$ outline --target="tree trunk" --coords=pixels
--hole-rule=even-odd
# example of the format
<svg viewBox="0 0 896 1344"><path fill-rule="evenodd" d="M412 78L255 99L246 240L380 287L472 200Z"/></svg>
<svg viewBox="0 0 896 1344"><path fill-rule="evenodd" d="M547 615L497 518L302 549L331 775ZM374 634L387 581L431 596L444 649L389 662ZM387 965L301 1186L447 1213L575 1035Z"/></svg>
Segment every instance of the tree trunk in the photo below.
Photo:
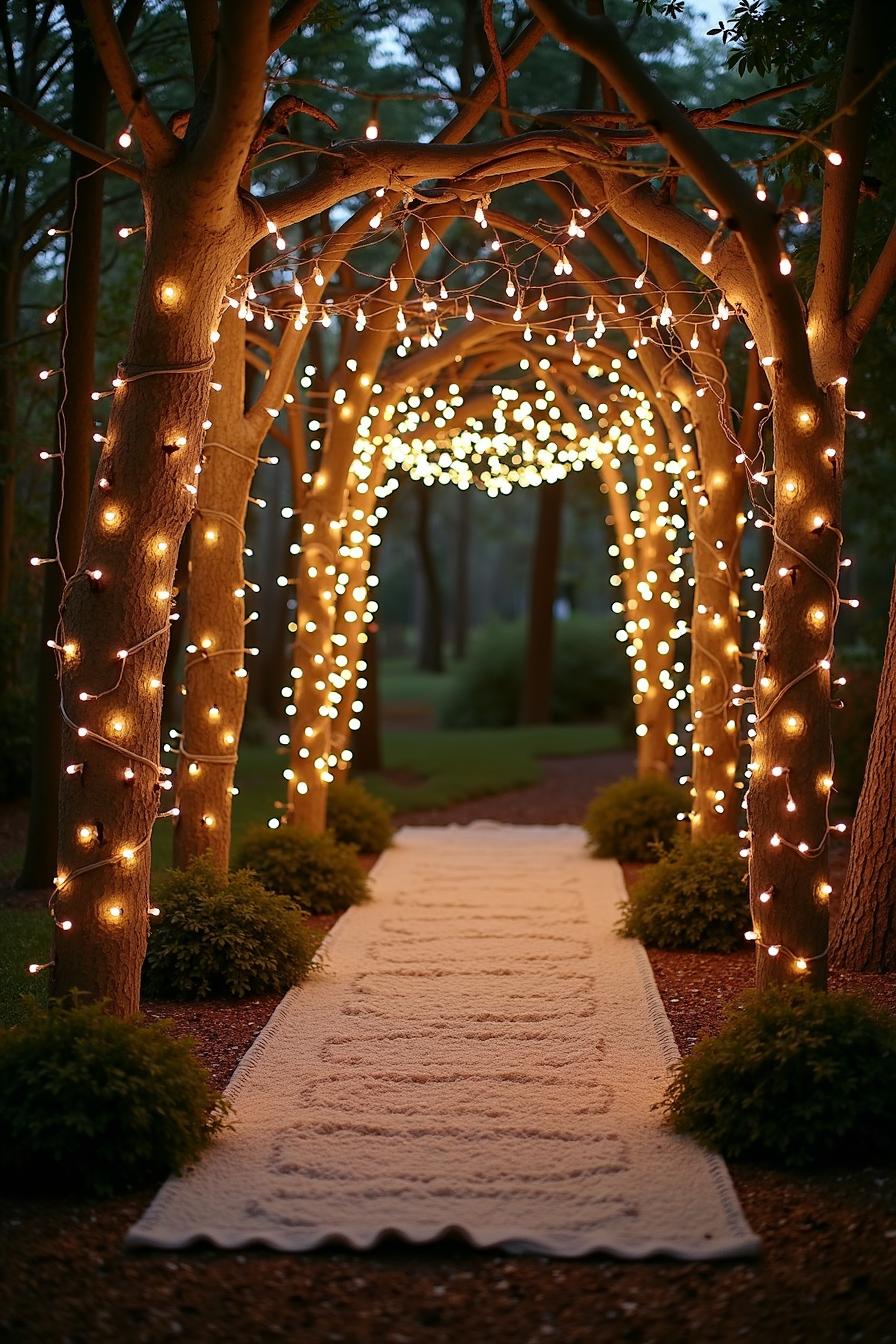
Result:
<svg viewBox="0 0 896 1344"><path fill-rule="evenodd" d="M775 542L765 586L765 606L760 628L755 681L755 737L748 801L751 906L757 943L757 983L760 987L806 977L817 987L825 987L828 932L828 812L833 768L830 730L833 635L839 562L840 492L844 420L842 388L833 386L812 405L803 405L779 377L774 400L774 488Z"/></svg>
<svg viewBox="0 0 896 1344"><path fill-rule="evenodd" d="M461 661L466 657L470 623L470 594L469 590L471 547L471 519L472 491L459 489L457 507L457 529L455 541L455 576L452 630L452 648L454 660Z"/></svg>
<svg viewBox="0 0 896 1344"><path fill-rule="evenodd" d="M554 608L561 543L564 482L560 481L541 485L537 491L537 519L530 574L527 634L519 721L526 724L549 723L551 718L555 627Z"/></svg>
<svg viewBox="0 0 896 1344"><path fill-rule="evenodd" d="M60 390L57 408L55 453L63 455L54 461L49 508L48 556L57 554L59 563L44 566L40 638L36 670L36 696L32 750L32 781L27 841L19 885L25 888L49 888L56 870L61 734L57 665L48 643L56 639L64 574L71 575L76 569L87 514L96 407L90 396L95 386L95 350L101 261L104 178L88 160L72 154L70 163L65 272L67 303L60 312ZM109 88L84 27L70 18L74 43L72 73L72 132L84 141L104 145Z"/></svg>
<svg viewBox="0 0 896 1344"><path fill-rule="evenodd" d="M642 532L635 549L634 614L637 626L631 637L637 652L633 663L637 745L637 772L639 777L668 776L673 758L674 713L669 702L673 686L671 671L675 648L671 633L675 623L672 607L662 601L662 594L673 590L665 517L658 504L669 502L668 477L662 457L639 450L636 460L636 471L639 482L635 495L637 508L632 510L630 527L638 518L641 524L634 529L636 538Z"/></svg>
<svg viewBox="0 0 896 1344"><path fill-rule="evenodd" d="M893 748L896 741L896 580L891 595L888 632L874 722L863 784L852 829L850 856L838 918L833 933L831 953L833 961L843 970L885 972L896 970L896 755Z"/></svg>
<svg viewBox="0 0 896 1344"><path fill-rule="evenodd" d="M734 461L739 445L725 433L714 398L694 399L701 477L700 486L689 493L688 508L693 536L693 608L691 624L691 710L694 727L692 747L692 775L694 798L691 814L691 834L696 839L735 833L742 824L741 793L735 786L740 752L740 716L733 687L741 683L740 628L740 545L743 522L744 472ZM703 402L712 401L705 411Z"/></svg>
<svg viewBox="0 0 896 1344"><path fill-rule="evenodd" d="M415 489L417 508L415 535L419 567L418 572L420 603L420 617L418 666L421 670L437 673L444 673L443 640L444 636L443 601L438 567L432 549L430 528L431 518L431 489L422 482L417 482Z"/></svg>
<svg viewBox="0 0 896 1344"><path fill-rule="evenodd" d="M179 544L192 512L210 384L211 332L217 327L225 290L249 244L249 217L230 199L210 213L198 199L192 177L177 166L154 173L145 200L147 237L144 267L121 385L113 392L106 438L90 503L78 570L70 577L63 595L60 649L64 719L62 760L73 771L62 775L53 994L66 995L77 987L121 1015L136 1010L148 927L150 842L160 800L159 745L162 679L168 640L171 593Z"/></svg>
<svg viewBox="0 0 896 1344"><path fill-rule="evenodd" d="M17 436L17 401L20 385L20 370L15 345L18 329L19 302L21 275L18 257L7 254L0 265L0 341L5 348L0 365L0 611L5 612L8 603L12 574L12 548L14 531L16 463L18 447Z"/></svg>
<svg viewBox="0 0 896 1344"><path fill-rule="evenodd" d="M234 779L247 690L244 583L245 517L260 445L251 442L243 430L245 353L245 326L235 310L229 307L220 325L221 336L215 348L214 380L223 386L210 400L211 426L204 441L208 463L199 478L196 510L190 527L189 594L187 617L184 713L177 772L176 802L180 812L175 823L173 853L174 865L181 868L205 852L220 869L228 868Z"/></svg>

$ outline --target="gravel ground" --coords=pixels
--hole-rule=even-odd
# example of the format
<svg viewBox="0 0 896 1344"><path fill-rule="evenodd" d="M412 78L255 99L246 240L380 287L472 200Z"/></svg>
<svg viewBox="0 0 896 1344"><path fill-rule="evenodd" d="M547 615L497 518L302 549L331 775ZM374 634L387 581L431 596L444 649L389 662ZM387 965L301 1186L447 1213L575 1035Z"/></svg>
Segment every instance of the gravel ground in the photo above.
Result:
<svg viewBox="0 0 896 1344"><path fill-rule="evenodd" d="M572 1263L478 1252L456 1243L413 1249L397 1242L362 1255L335 1249L297 1257L261 1251L124 1252L121 1238L153 1192L99 1203L65 1200L18 1203L1 1201L0 1341L16 1344L83 1344L127 1338L130 1344L243 1339L248 1342L300 1338L310 1344L516 1344L629 1342L752 1341L772 1332L782 1344L840 1344L845 1341L896 1342L896 1169L873 1169L795 1177L742 1166L732 1172L747 1216L764 1241L760 1260L714 1264L680 1264L660 1260L630 1264L597 1257ZM659 952L650 958L681 1050L688 1050L701 1032L716 1030L723 1007L751 983L750 953L725 956ZM490 818L512 821L578 821L594 787L631 768L621 755L611 767L607 757L550 763L540 786L403 820L430 823ZM152 1015L172 1017L177 1031L191 1034L217 1081L222 1083L269 1016L277 1000L262 997L240 1004L146 1005ZM834 988L862 989L896 1013L896 977L835 975Z"/></svg>

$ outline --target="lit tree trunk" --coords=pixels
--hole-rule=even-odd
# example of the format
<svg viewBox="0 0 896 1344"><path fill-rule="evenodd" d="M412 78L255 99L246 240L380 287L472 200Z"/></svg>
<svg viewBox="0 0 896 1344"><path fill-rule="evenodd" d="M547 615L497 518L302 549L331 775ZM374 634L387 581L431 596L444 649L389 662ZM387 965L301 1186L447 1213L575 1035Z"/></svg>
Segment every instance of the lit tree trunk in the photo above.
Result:
<svg viewBox="0 0 896 1344"><path fill-rule="evenodd" d="M215 348L214 381L222 386L210 399L210 426L204 442L209 464L199 477L196 511L190 529L189 591L186 638L185 695L175 795L179 813L175 823L173 854L175 866L184 867L206 851L216 866L226 870L229 859L232 792L247 689L243 552L246 542L244 527L251 485L257 463L258 441L244 432L244 323L233 308L228 308L220 327L220 339Z"/></svg>
<svg viewBox="0 0 896 1344"><path fill-rule="evenodd" d="M211 332L217 325L223 292L248 244L244 224L230 216L227 235L209 228L176 180L157 182L146 203L147 253L124 372L125 383L113 395L106 441L91 499L78 571L69 579L63 599L60 643L74 651L61 653L64 712L63 762L78 772L64 776L60 802L59 889L54 906L57 923L72 921L56 938L53 993L65 995L77 986L121 1013L136 1009L148 921L149 843L161 796L158 761L162 680L178 542L193 510L194 472L199 464L210 381Z"/></svg>
<svg viewBox="0 0 896 1344"><path fill-rule="evenodd" d="M827 877L830 789L833 765L830 727L833 630L838 604L840 485L844 422L842 389L835 387L813 404L794 396L781 378L774 398L775 476L775 542L765 588L765 611L760 626L755 683L756 732L748 800L748 821L752 839L750 865L754 925L760 945L756 976L760 987L804 974L817 986L825 985L829 887Z"/></svg>
<svg viewBox="0 0 896 1344"><path fill-rule="evenodd" d="M735 832L741 824L740 793L735 787L740 751L740 721L733 688L741 683L740 630L740 543L743 524L744 471L733 461L739 447L720 422L723 410L708 395L694 405L702 488L687 500L693 535L693 608L691 622L691 711L695 727L692 746L692 775L694 798L691 815L692 838L698 839Z"/></svg>
<svg viewBox="0 0 896 1344"><path fill-rule="evenodd" d="M321 462L303 505L293 660L296 713L291 720L291 780L286 814L288 822L319 834L325 828L326 792L338 759L332 748L332 726L338 711L332 685L333 655L332 637L336 612L336 586L347 541L354 546L353 531L363 540L363 530L345 527L346 494L356 452L364 441L359 436L360 427L367 416L373 385L391 334L384 324L380 329L363 328L350 353L354 368L341 364L331 380L331 410ZM393 269L399 288L392 303L395 310L411 285L426 252L419 244L426 226L435 234L435 224L428 218L415 226L413 243L408 240Z"/></svg>
<svg viewBox="0 0 896 1344"><path fill-rule="evenodd" d="M54 462L50 497L47 557L57 553L64 574L75 572L83 535L89 495L95 408L91 395L95 386L95 347L101 256L104 179L88 161L73 153L70 165L65 274L68 305L60 311L62 372L56 420L56 454L64 448L64 458ZM56 872L60 755L59 691L56 661L47 642L55 641L63 583L59 565L44 565L40 645L37 658L31 794L27 842L19 886L26 888L49 887ZM67 7L73 38L72 89L72 132L83 139L100 146L105 140L109 87L84 29L79 4Z"/></svg>
<svg viewBox="0 0 896 1344"><path fill-rule="evenodd" d="M631 640L639 650L634 662L636 693L637 772L640 777L667 776L672 760L671 735L674 729L674 715L669 703L671 688L671 667L674 645L670 635L672 620L668 606L660 601L659 593L665 590L669 582L668 543L665 538L662 517L656 507L657 501L646 498L646 492L639 490L642 520L646 536L638 542L636 549L635 589L638 595L636 612L639 629ZM638 458L638 475L644 478L645 461Z"/></svg>
<svg viewBox="0 0 896 1344"><path fill-rule="evenodd" d="M563 502L564 495L563 480L542 485L536 490L537 507L536 529L530 569L528 615L520 713L520 722L527 724L548 723L551 718L555 629L554 610L557 576L561 544Z"/></svg>
<svg viewBox="0 0 896 1344"><path fill-rule="evenodd" d="M849 864L832 941L832 961L843 970L885 972L896 970L896 782L894 778L896 730L896 581L891 596L887 642L879 687L876 712L861 793L852 829Z"/></svg>

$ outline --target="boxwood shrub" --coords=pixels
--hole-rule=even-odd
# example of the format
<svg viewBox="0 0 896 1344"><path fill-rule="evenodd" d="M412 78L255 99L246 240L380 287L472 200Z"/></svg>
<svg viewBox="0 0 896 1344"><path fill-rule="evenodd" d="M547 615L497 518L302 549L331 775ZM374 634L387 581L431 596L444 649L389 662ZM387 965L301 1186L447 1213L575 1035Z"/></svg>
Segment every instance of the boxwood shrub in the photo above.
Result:
<svg viewBox="0 0 896 1344"><path fill-rule="evenodd" d="M589 806L584 821L589 847L596 856L634 862L656 859L658 847L668 847L679 830L678 814L688 810L688 799L680 787L663 778L655 776L622 780L601 790Z"/></svg>
<svg viewBox="0 0 896 1344"><path fill-rule="evenodd" d="M746 884L746 864L740 853L741 845L734 837L722 836L696 841L679 834L663 858L642 872L622 908L619 929L624 935L638 938L648 946L664 949L692 949L707 952L726 952L743 946L744 930L750 927L749 898Z"/></svg>
<svg viewBox="0 0 896 1344"><path fill-rule="evenodd" d="M627 661L608 620L576 615L555 623L555 634L551 718L555 723L572 723L608 717L627 727L632 713ZM494 622L475 635L467 658L453 672L440 714L442 727L456 728L512 726L518 722L522 690L526 631L524 622Z"/></svg>
<svg viewBox="0 0 896 1344"><path fill-rule="evenodd" d="M675 1066L665 1100L668 1118L676 1130L692 1135L730 1158L790 1168L865 1163L879 1156L891 1160L896 1121L896 1021L861 996L819 992L799 983L747 995L741 1004L731 1009L719 1035L703 1039Z"/></svg>
<svg viewBox="0 0 896 1344"><path fill-rule="evenodd" d="M153 922L143 974L143 993L156 998L201 999L211 996L241 998L251 994L282 993L306 977L315 953L316 939L303 914L287 896L268 891L251 871L220 872L206 856L193 861L185 870L170 870L157 881L154 895L161 913Z"/></svg>
<svg viewBox="0 0 896 1344"><path fill-rule="evenodd" d="M391 844L394 831L392 820L393 810L387 802L374 796L359 781L333 783L328 789L326 823L338 841L353 845L363 854L379 854Z"/></svg>
<svg viewBox="0 0 896 1344"><path fill-rule="evenodd" d="M332 833L313 834L299 827L282 826L274 830L262 825L248 831L236 855L237 865L252 869L266 889L292 897L303 909L316 914L338 913L367 899L369 895L367 876L354 848L338 841Z"/></svg>
<svg viewBox="0 0 896 1344"><path fill-rule="evenodd" d="M226 1105L192 1051L190 1041L174 1038L162 1024L150 1024L137 1017L122 1019L108 1015L100 1005L85 1005L32 1008L25 1021L0 1032L0 1186L31 1192L108 1194L131 1186L152 1184L194 1160L225 1121Z"/></svg>

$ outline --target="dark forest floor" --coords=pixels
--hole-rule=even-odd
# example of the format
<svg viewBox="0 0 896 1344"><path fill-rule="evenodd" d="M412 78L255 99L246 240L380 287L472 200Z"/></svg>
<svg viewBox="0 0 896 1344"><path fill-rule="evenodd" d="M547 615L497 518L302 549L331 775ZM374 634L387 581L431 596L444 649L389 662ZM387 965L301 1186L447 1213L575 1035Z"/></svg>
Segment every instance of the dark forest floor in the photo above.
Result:
<svg viewBox="0 0 896 1344"><path fill-rule="evenodd" d="M896 1341L896 1167L789 1176L758 1168L731 1168L746 1215L764 1242L759 1260L721 1263L622 1262L600 1257L570 1262L476 1251L458 1243L415 1248L396 1242L364 1254L334 1249L293 1257L269 1251L124 1252L121 1238L155 1191L97 1203L69 1200L0 1204L0 1341L16 1344L81 1344L126 1339L130 1342L301 1339L311 1344L544 1344L757 1340L772 1333L780 1344ZM535 787L400 820L420 824L491 818L519 822L578 822L595 787L631 770L630 758L620 755L551 762ZM717 1029L723 1008L750 984L753 957L747 951L731 955L651 954L654 971L681 1050L687 1051L701 1032ZM221 1085L269 1017L277 1000L265 997L240 1004L146 1005L197 1039L197 1050ZM833 972L833 988L865 991L896 1013L896 976L843 976Z"/></svg>

